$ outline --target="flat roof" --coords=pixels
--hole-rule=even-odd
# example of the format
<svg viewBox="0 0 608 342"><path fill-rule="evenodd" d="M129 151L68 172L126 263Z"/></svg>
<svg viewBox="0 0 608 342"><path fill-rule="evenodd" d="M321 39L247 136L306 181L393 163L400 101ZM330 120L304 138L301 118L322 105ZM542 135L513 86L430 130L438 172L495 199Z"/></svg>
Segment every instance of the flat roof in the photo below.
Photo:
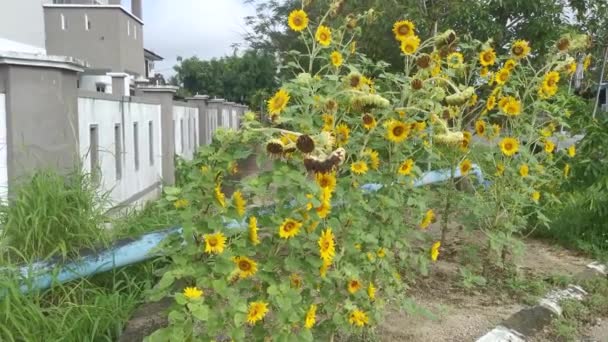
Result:
<svg viewBox="0 0 608 342"><path fill-rule="evenodd" d="M134 15L126 9L121 5L97 5L75 4L44 4L43 7L46 8L60 8L67 9L71 8L76 9L119 9L132 18L144 26L144 22L141 19Z"/></svg>

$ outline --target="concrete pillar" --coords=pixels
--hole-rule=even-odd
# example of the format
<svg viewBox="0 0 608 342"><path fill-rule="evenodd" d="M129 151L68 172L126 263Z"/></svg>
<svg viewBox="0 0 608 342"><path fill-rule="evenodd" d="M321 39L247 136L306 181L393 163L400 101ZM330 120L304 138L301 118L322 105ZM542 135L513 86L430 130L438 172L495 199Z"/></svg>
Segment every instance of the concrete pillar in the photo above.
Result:
<svg viewBox="0 0 608 342"><path fill-rule="evenodd" d="M133 15L137 17L141 20L143 20L143 15L142 0L131 0L132 9L131 11Z"/></svg>
<svg viewBox="0 0 608 342"><path fill-rule="evenodd" d="M199 120L198 118L199 126L199 132L197 146L206 145L210 139L210 133L208 115L207 111L208 109L208 105L209 95L200 95L198 94L193 97L185 99L190 103L196 105L199 111Z"/></svg>
<svg viewBox="0 0 608 342"><path fill-rule="evenodd" d="M80 161L78 136L79 132L77 87L78 73L83 71L83 63L72 58L20 53L0 53L0 91L4 99L0 113L4 114L0 119L0 143L6 144L0 148L0 187L5 198L7 187L9 194L15 180L23 176L28 176L37 169L48 168L61 172L72 171L78 166Z"/></svg>
<svg viewBox="0 0 608 342"><path fill-rule="evenodd" d="M207 144L210 144L214 133L217 128L220 127L220 121L222 113L221 111L223 107L224 99L209 99L208 104L207 114L209 121L209 136Z"/></svg>
<svg viewBox="0 0 608 342"><path fill-rule="evenodd" d="M125 73L116 72L107 73L107 75L112 77L112 94L120 96L130 96L129 81L129 74Z"/></svg>
<svg viewBox="0 0 608 342"><path fill-rule="evenodd" d="M175 86L148 86L136 88L136 96L154 98L161 101L161 144L163 180L165 184L174 184L175 180L175 167L174 163L175 149L175 132L173 118L173 97L179 88Z"/></svg>
<svg viewBox="0 0 608 342"><path fill-rule="evenodd" d="M225 107L228 111L228 123L224 125L228 128L232 129L236 129L236 103L232 102L225 102Z"/></svg>

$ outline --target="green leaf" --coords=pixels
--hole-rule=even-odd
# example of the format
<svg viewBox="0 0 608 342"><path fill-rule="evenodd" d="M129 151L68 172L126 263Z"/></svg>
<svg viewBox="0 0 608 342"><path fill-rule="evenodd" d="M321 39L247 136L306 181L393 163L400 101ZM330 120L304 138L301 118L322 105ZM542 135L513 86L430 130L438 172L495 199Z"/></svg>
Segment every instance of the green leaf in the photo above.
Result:
<svg viewBox="0 0 608 342"><path fill-rule="evenodd" d="M169 187L165 187L164 190L165 194L172 196L176 196L180 195L181 191L181 189L177 187L173 187L167 186Z"/></svg>
<svg viewBox="0 0 608 342"><path fill-rule="evenodd" d="M181 293L176 293L175 296L175 300L177 304L182 305L186 304L188 301L188 299Z"/></svg>
<svg viewBox="0 0 608 342"><path fill-rule="evenodd" d="M207 321L209 316L209 307L201 302L197 302L193 303L190 303L187 305L190 311L194 317L201 321Z"/></svg>
<svg viewBox="0 0 608 342"><path fill-rule="evenodd" d="M299 340L300 341L312 341L314 340L313 335L310 329L302 329L301 331L300 329Z"/></svg>

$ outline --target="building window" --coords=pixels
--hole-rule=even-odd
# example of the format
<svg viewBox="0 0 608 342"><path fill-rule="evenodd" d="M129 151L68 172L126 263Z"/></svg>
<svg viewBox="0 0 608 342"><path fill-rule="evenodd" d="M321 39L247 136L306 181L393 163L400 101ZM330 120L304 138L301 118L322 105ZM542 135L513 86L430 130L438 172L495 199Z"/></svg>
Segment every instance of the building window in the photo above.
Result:
<svg viewBox="0 0 608 342"><path fill-rule="evenodd" d="M105 93L106 91L106 85L102 83L97 83L96 86L96 91L100 93Z"/></svg>
<svg viewBox="0 0 608 342"><path fill-rule="evenodd" d="M134 152L134 160L135 170L139 170L139 150L138 127L138 123L134 121L133 126L133 132Z"/></svg>
<svg viewBox="0 0 608 342"><path fill-rule="evenodd" d="M122 177L122 153L121 124L115 124L114 129L114 134L115 152L114 150L115 158L115 166L116 180L120 180Z"/></svg>
<svg viewBox="0 0 608 342"><path fill-rule="evenodd" d="M97 183L99 179L99 142L98 125L91 125L90 128L90 168L91 178L93 182Z"/></svg>
<svg viewBox="0 0 608 342"><path fill-rule="evenodd" d="M151 166L154 165L154 139L153 122L149 121L148 127L149 143L149 161Z"/></svg>
<svg viewBox="0 0 608 342"><path fill-rule="evenodd" d="M67 21L64 14L62 14L64 13L60 14L61 24L61 28L62 30L66 30L67 28Z"/></svg>
<svg viewBox="0 0 608 342"><path fill-rule="evenodd" d="M91 29L91 23L87 14L86 13L84 17L85 21L85 30L88 31Z"/></svg>

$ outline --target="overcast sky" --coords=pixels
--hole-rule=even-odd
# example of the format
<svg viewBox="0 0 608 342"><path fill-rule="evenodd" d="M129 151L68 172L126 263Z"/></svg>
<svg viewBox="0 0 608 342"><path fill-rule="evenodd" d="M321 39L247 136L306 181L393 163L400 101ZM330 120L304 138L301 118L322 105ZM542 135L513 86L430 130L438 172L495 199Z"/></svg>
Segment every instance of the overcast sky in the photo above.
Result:
<svg viewBox="0 0 608 342"><path fill-rule="evenodd" d="M243 0L143 0L144 6L143 18L145 23L144 30L145 47L155 52L166 59L156 65L157 72L167 75L173 74L172 69L176 62L176 57L181 56L185 58L195 55L202 59L208 59L232 53L231 44L242 42L245 30L244 17L256 13L252 6L243 4ZM122 0L123 6L130 8L130 0Z"/></svg>

